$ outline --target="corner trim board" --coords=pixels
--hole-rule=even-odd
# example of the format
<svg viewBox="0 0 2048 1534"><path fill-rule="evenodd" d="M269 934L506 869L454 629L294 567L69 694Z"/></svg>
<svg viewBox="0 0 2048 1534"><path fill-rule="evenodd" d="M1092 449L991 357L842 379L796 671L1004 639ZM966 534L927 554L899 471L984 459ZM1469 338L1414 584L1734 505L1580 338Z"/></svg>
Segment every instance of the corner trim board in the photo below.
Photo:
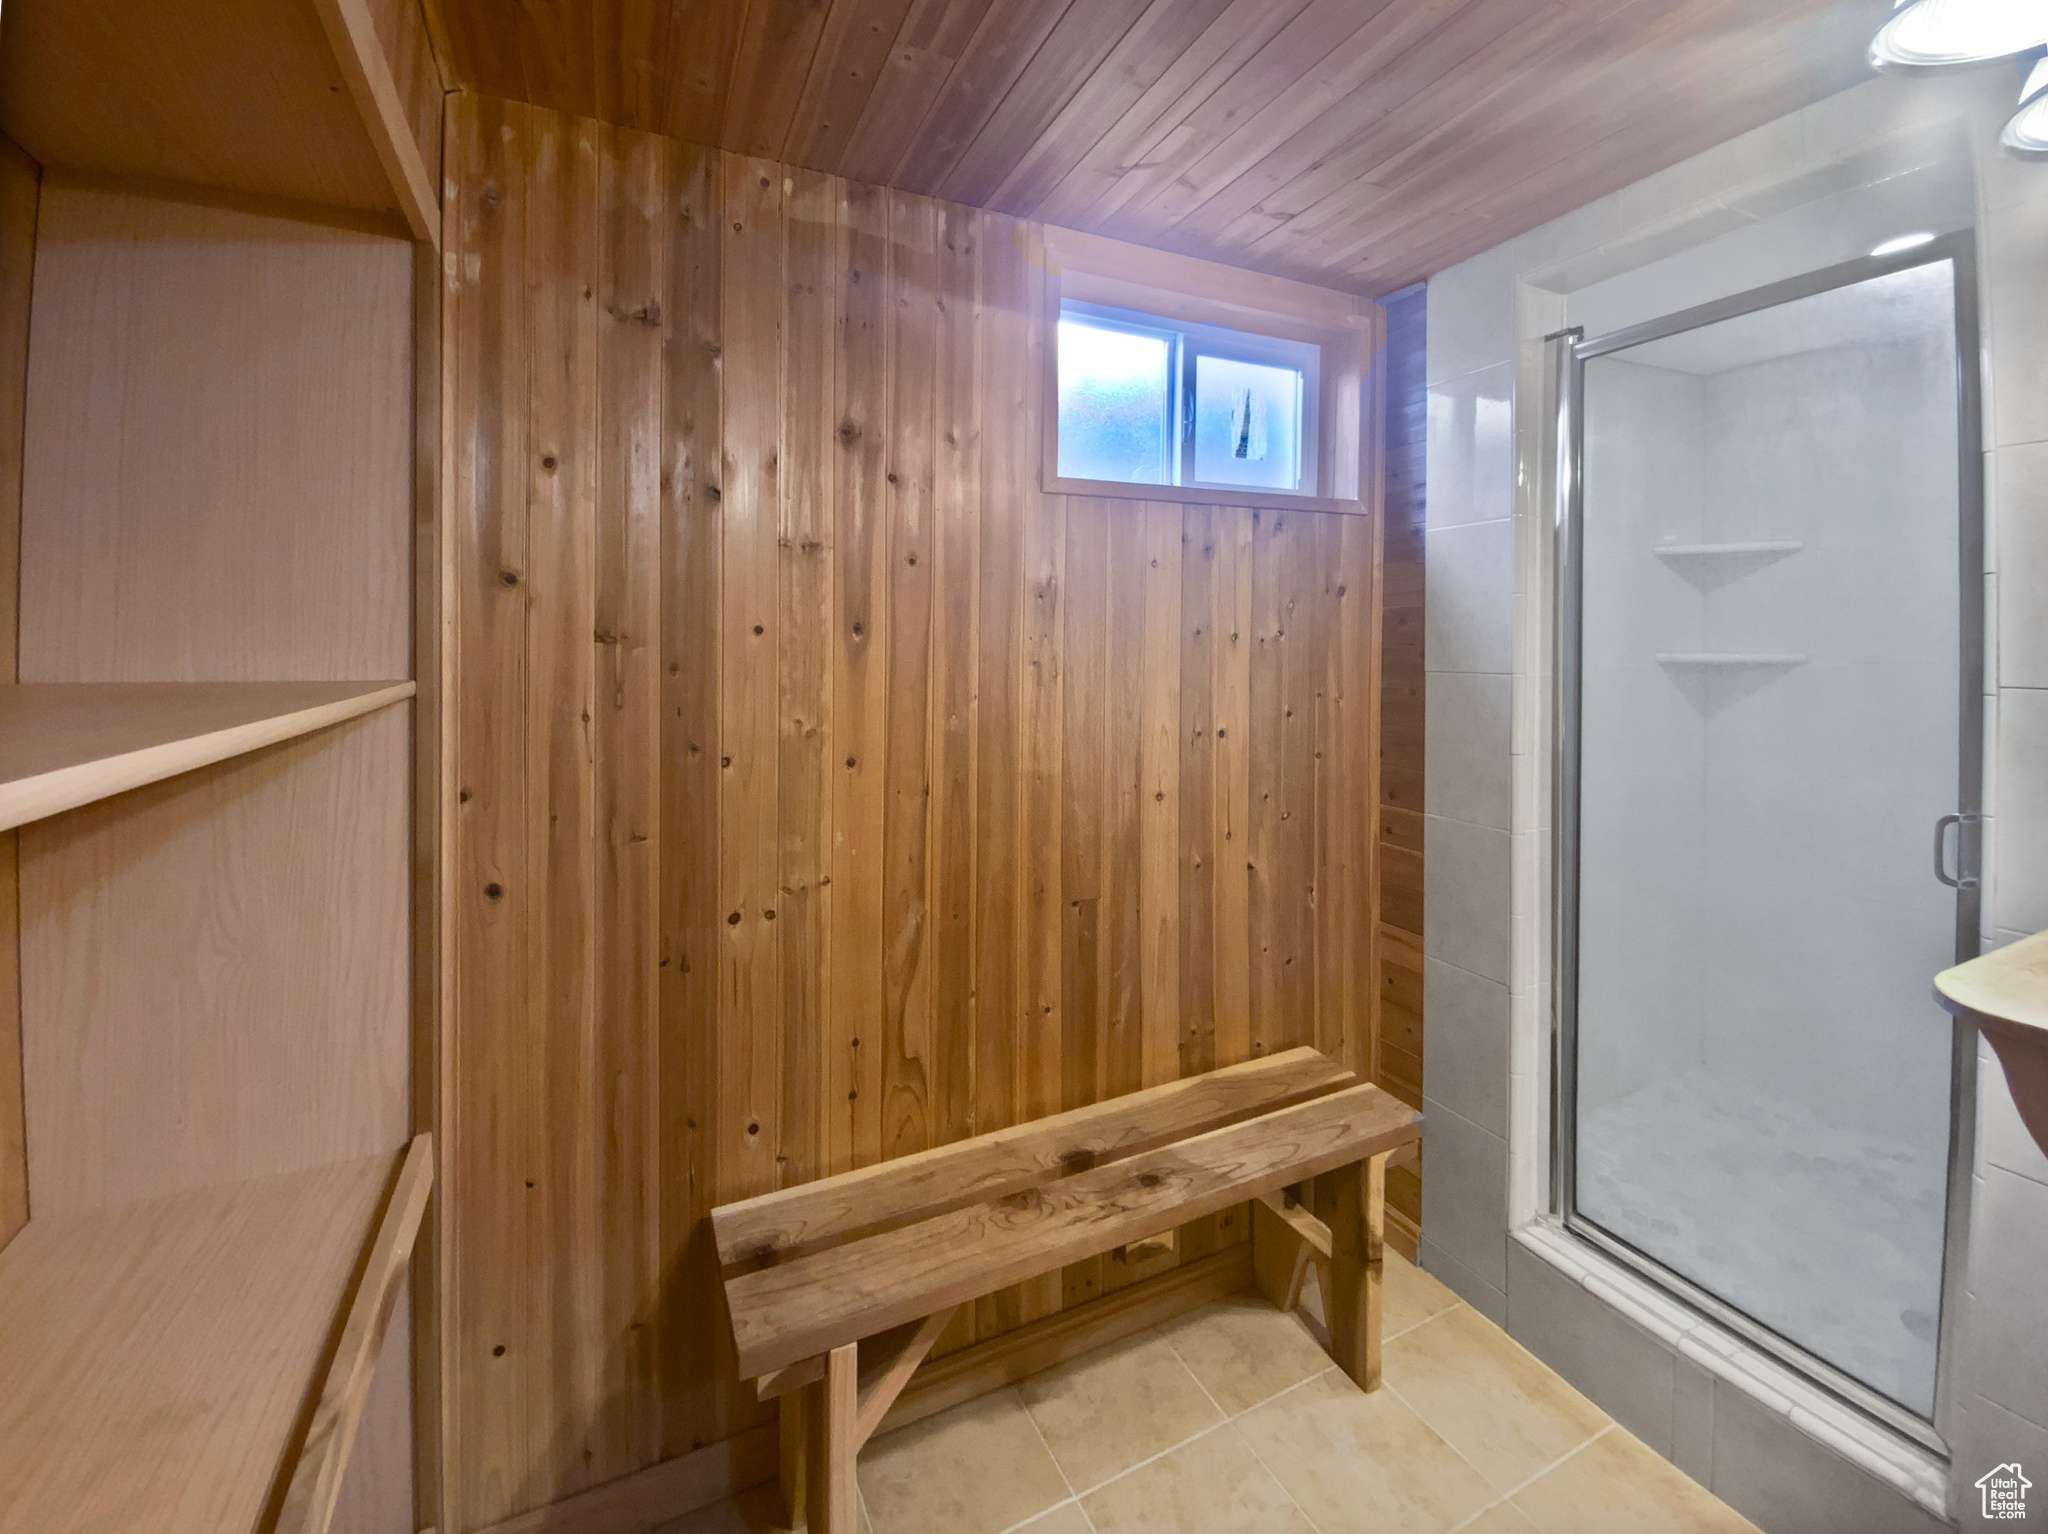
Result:
<svg viewBox="0 0 2048 1534"><path fill-rule="evenodd" d="M408 122L402 99L365 0L314 0L339 67L398 204L416 240L438 248L440 244L439 202L435 183Z"/></svg>

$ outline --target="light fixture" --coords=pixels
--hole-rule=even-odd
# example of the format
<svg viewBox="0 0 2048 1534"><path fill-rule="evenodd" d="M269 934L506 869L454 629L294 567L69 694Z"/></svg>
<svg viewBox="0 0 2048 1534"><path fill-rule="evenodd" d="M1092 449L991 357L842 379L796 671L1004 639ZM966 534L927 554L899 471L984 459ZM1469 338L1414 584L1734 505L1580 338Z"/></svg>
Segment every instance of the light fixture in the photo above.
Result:
<svg viewBox="0 0 2048 1534"><path fill-rule="evenodd" d="M2039 51L2048 47L2048 0L1895 0L1895 12L1879 29L1870 46L1869 62L1880 73L1913 75L1970 67L2016 56L2035 55L2017 109L2000 134L2001 146L2010 154L2023 159L2048 159L2048 77Z"/></svg>
<svg viewBox="0 0 2048 1534"><path fill-rule="evenodd" d="M1915 232L1890 239L1878 245L1869 252L1872 257L1883 257L1914 249L1932 242L1936 236L1930 232Z"/></svg>
<svg viewBox="0 0 2048 1534"><path fill-rule="evenodd" d="M2001 132L2001 145L2010 153L2020 158L2036 160L2048 159L2048 57L2035 62L2022 90L2019 107Z"/></svg>
<svg viewBox="0 0 2048 1534"><path fill-rule="evenodd" d="M1873 68L1886 73L1917 73L1989 63L2048 43L2048 5L2039 0L1903 0L1872 41L1869 58Z"/></svg>

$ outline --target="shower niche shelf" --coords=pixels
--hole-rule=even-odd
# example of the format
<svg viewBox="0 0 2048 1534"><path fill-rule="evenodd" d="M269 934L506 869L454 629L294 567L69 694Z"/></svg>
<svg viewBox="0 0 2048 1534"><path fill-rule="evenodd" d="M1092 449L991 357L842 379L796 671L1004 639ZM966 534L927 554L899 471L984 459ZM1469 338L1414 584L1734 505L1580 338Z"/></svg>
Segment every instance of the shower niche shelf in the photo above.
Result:
<svg viewBox="0 0 2048 1534"><path fill-rule="evenodd" d="M1804 663L1808 657L1800 653L1687 652L1683 653L1658 653L1654 658L1662 665L1683 668L1712 669L1790 667Z"/></svg>
<svg viewBox="0 0 2048 1534"><path fill-rule="evenodd" d="M1684 559L1702 559L1789 554L1804 551L1804 540L1688 544L1671 544L1654 546L1652 552L1661 557Z"/></svg>

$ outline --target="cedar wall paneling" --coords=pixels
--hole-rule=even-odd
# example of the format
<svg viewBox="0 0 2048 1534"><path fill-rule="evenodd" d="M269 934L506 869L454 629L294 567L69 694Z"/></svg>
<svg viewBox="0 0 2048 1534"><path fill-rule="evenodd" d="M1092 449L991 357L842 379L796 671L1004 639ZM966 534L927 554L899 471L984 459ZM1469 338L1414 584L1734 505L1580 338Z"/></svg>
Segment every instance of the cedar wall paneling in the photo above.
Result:
<svg viewBox="0 0 2048 1534"><path fill-rule="evenodd" d="M0 137L0 685L16 681L23 435L29 323L40 170L12 141ZM28 1201L20 1020L18 881L18 833L0 831L0 1247L4 1247L27 1221Z"/></svg>
<svg viewBox="0 0 2048 1534"><path fill-rule="evenodd" d="M1385 429L1385 515L1381 662L1379 907L1380 913L1379 1083L1418 1108L1422 1104L1423 1066L1423 795L1425 723L1424 622L1425 490L1427 403L1425 380L1426 291L1419 286L1386 300ZM1414 1167L1390 1168L1387 1201L1411 1241L1420 1219L1420 1183Z"/></svg>
<svg viewBox="0 0 2048 1534"><path fill-rule="evenodd" d="M453 1002L445 1055L446 1528L466 1532L729 1436L770 1416L733 1377L705 1214L721 1203L1304 1041L1368 1066L1372 1055L1376 651L1374 518L1044 497L1037 488L1044 276L1015 220L482 97L454 106L445 301L451 584ZM1136 1279L1107 1258L984 1300L945 1340L953 1349ZM1245 1238L1237 1211L1182 1232L1182 1259Z"/></svg>

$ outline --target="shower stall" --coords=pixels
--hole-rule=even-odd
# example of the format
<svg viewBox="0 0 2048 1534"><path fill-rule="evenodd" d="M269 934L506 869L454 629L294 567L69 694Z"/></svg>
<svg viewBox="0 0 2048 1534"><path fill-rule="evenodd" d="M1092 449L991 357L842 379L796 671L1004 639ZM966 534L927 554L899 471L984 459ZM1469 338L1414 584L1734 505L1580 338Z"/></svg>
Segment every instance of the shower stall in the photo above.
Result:
<svg viewBox="0 0 2048 1534"><path fill-rule="evenodd" d="M1604 335L1553 337L1560 368L1556 1197L1569 1228L1881 1420L1933 1446L1941 1327L1967 1055L1929 992L1932 974L1977 950L1983 572L1971 251L1967 234L1859 261Z"/></svg>

